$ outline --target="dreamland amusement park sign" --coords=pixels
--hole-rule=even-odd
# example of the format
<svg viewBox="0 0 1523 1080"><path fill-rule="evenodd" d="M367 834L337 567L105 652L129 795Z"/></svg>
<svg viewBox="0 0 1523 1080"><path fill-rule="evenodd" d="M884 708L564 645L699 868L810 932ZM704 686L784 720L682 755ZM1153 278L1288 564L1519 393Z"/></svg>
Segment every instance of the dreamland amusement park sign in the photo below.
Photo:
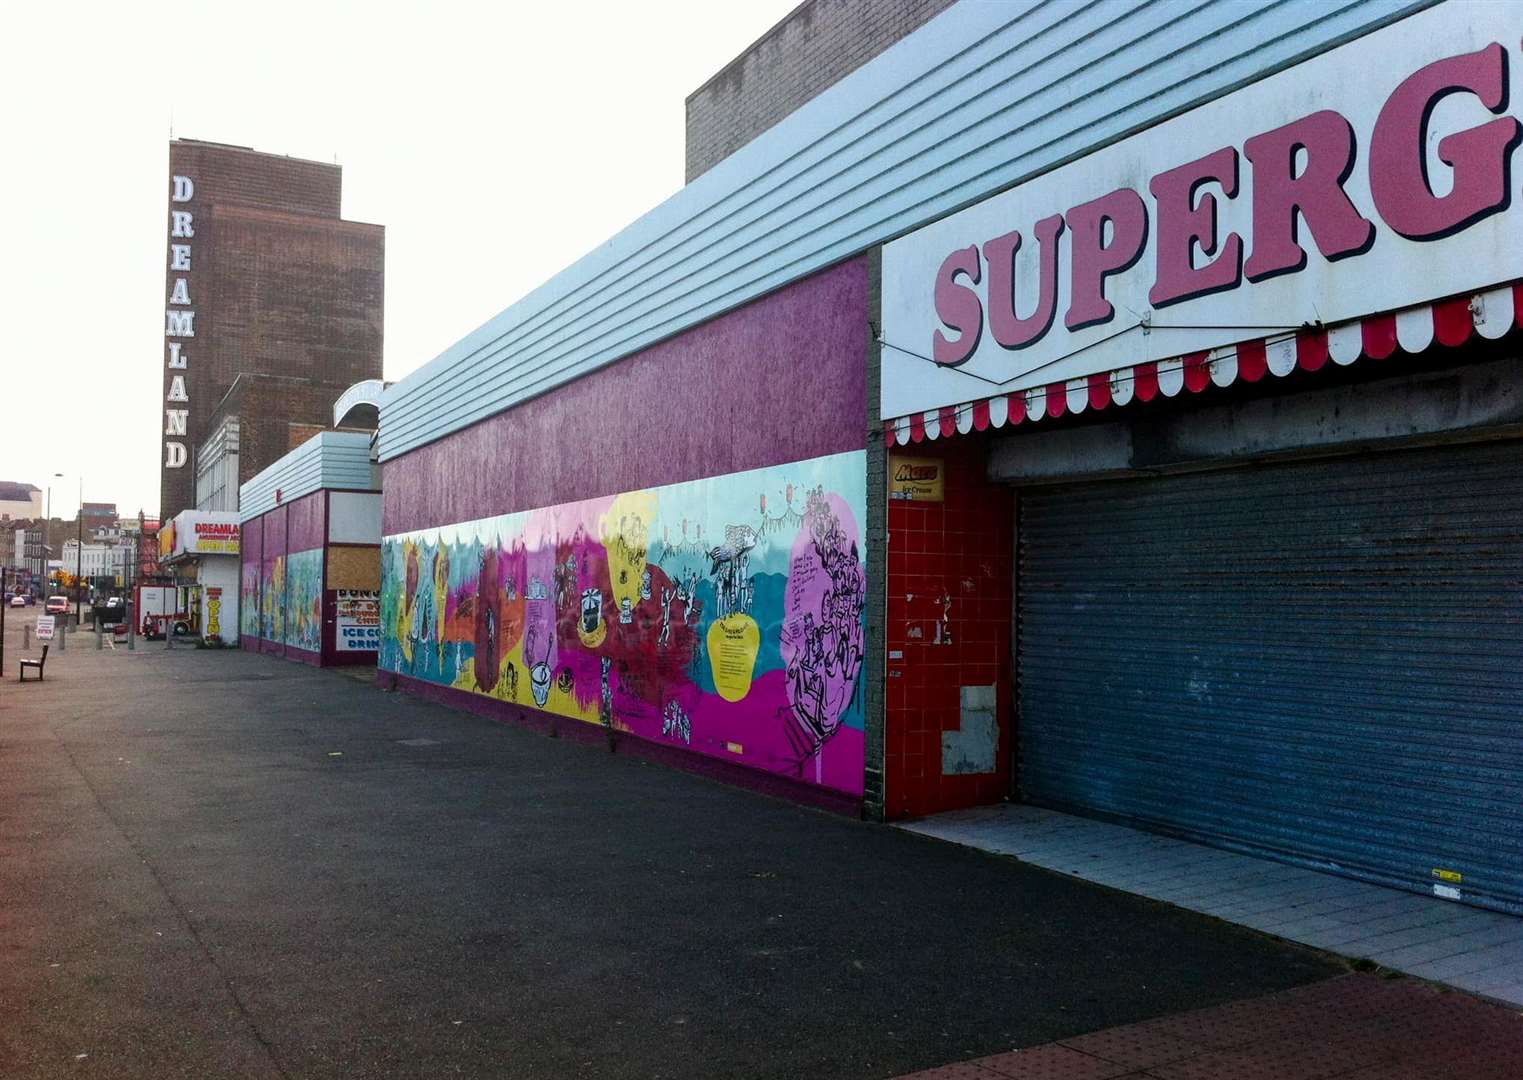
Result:
<svg viewBox="0 0 1523 1080"><path fill-rule="evenodd" d="M1523 4L1443 4L1142 132L890 243L883 254L883 416L893 417L1317 325L1393 310L1523 277L1523 254L1511 165L1523 128L1507 109L1519 100Z"/></svg>

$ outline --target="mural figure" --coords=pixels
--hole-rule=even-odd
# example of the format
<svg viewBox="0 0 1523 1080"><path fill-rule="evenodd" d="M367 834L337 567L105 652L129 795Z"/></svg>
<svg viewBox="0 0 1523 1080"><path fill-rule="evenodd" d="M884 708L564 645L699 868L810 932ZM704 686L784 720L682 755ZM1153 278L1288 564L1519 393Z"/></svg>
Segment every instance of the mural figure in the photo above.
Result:
<svg viewBox="0 0 1523 1080"><path fill-rule="evenodd" d="M717 614L720 619L735 612L750 612L745 605L748 594L746 577L749 554L756 546L759 539L755 529L748 525L727 525L725 532L725 543L707 551L706 556L711 562L710 576L714 579L717 593Z"/></svg>
<svg viewBox="0 0 1523 1080"><path fill-rule="evenodd" d="M684 625L696 623L701 614L701 609L697 602L697 591L699 576L696 569L690 569L682 578L683 583L678 596L685 604L683 618Z"/></svg>
<svg viewBox="0 0 1523 1080"><path fill-rule="evenodd" d="M600 658L600 720L605 728L612 729L613 723L613 699L609 676L613 660L605 656Z"/></svg>
<svg viewBox="0 0 1523 1080"><path fill-rule="evenodd" d="M602 625L602 604L603 598L601 590L594 588L589 588L583 592L581 606L581 629L584 634L590 635L596 632Z"/></svg>
<svg viewBox="0 0 1523 1080"><path fill-rule="evenodd" d="M672 700L667 705L663 715L662 734L668 737L677 738L686 743L691 744L691 723L689 718L676 700Z"/></svg>
<svg viewBox="0 0 1523 1080"><path fill-rule="evenodd" d="M474 675L476 687L489 693L495 688L499 676L500 654L498 597L498 560L496 545L482 551L478 564L478 584L474 616L475 654L473 660Z"/></svg>
<svg viewBox="0 0 1523 1080"><path fill-rule="evenodd" d="M552 674L547 655L540 653L536 648L536 628L530 627L526 641L526 664L531 661L527 658L534 657L530 671L531 694L537 706L544 707L547 701L551 685Z"/></svg>
<svg viewBox="0 0 1523 1080"><path fill-rule="evenodd" d="M791 705L807 747L821 747L836 731L855 691L864 651L862 615L865 601L865 578L854 534L848 532L834 501L819 490L810 493L805 512L805 526L794 546L789 598L795 608L785 627L783 642Z"/></svg>
<svg viewBox="0 0 1523 1080"><path fill-rule="evenodd" d="M677 590L663 585L661 592L661 629L657 639L657 645L663 649L670 644L671 636L671 607L673 599L677 596Z"/></svg>
<svg viewBox="0 0 1523 1080"><path fill-rule="evenodd" d="M650 600L652 597L652 576L650 570L647 569L642 573L640 591L640 596L642 600Z"/></svg>

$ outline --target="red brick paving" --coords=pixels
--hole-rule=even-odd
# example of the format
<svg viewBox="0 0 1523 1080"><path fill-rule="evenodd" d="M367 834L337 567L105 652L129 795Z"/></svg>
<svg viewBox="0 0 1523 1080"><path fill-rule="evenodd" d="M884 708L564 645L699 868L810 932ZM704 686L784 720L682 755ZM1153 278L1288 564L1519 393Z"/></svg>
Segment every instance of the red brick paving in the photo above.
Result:
<svg viewBox="0 0 1523 1080"><path fill-rule="evenodd" d="M933 1069L900 1080L1508 1080L1523 1080L1523 1014L1464 994L1413 980L1360 973L1260 998L1102 1031L1041 1046Z"/></svg>

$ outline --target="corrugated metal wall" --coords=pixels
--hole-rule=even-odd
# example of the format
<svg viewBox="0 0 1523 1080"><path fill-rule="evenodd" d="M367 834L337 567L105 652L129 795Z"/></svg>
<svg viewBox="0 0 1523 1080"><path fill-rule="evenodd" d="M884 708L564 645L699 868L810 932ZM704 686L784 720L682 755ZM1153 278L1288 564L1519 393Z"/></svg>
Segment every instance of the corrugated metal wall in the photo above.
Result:
<svg viewBox="0 0 1523 1080"><path fill-rule="evenodd" d="M1458 871L1466 900L1507 910L1523 911L1523 446L1490 444L1022 492L1019 508L1018 744L1021 792L1033 802L1120 816L1219 842L1247 846L1404 887L1431 889L1436 869Z"/></svg>
<svg viewBox="0 0 1523 1080"><path fill-rule="evenodd" d="M965 0L866 64L567 269L385 392L378 446L384 462L979 199L1434 2L1423 0L1026 0L999 3Z"/></svg>
<svg viewBox="0 0 1523 1080"><path fill-rule="evenodd" d="M370 459L370 435L358 432L323 432L313 436L240 486L238 509L241 521L248 521L271 510L277 505L276 492L281 492L280 502L288 503L320 488L362 490L380 490L379 469Z"/></svg>

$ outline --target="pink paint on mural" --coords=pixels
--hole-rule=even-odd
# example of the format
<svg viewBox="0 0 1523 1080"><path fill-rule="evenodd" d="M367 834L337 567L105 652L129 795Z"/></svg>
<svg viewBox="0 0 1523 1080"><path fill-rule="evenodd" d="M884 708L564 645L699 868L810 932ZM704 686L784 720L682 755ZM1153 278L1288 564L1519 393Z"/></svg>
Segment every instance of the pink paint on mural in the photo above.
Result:
<svg viewBox="0 0 1523 1080"><path fill-rule="evenodd" d="M804 524L792 547L780 648L787 676L787 694L801 737L817 746L835 735L855 691L864 651L862 611L865 599L865 579L859 558L860 542L857 524L847 502L837 495L813 491L807 501Z"/></svg>

